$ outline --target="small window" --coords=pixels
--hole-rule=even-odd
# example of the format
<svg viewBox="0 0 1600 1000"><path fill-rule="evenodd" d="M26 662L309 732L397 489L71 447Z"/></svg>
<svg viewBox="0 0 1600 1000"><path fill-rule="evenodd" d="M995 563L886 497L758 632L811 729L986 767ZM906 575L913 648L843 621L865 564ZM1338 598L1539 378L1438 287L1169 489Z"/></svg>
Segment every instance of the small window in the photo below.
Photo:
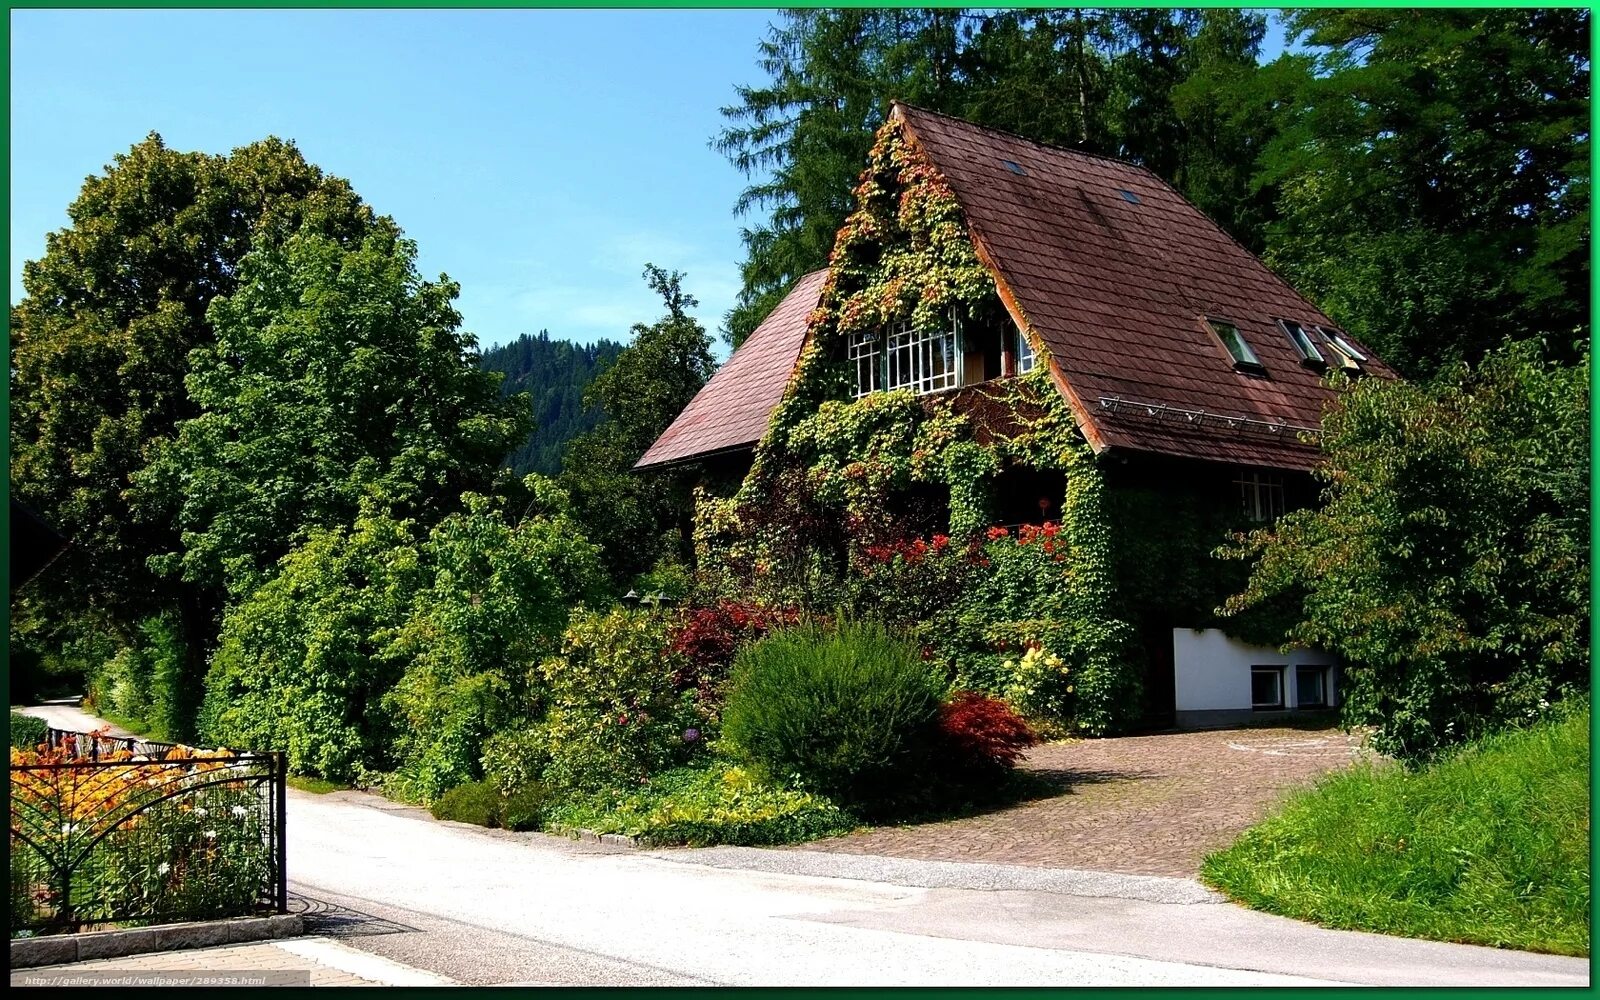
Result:
<svg viewBox="0 0 1600 1000"><path fill-rule="evenodd" d="M882 388L882 337L877 331L856 332L851 335L848 346L848 358L854 369L856 390L854 395L859 398Z"/></svg>
<svg viewBox="0 0 1600 1000"><path fill-rule="evenodd" d="M1119 189L1120 194L1124 200L1132 204L1139 204L1142 202L1136 193L1126 189Z"/></svg>
<svg viewBox="0 0 1600 1000"><path fill-rule="evenodd" d="M1248 469L1239 472L1234 479L1242 514L1248 519L1255 522L1271 522L1286 512L1286 505L1283 478L1279 473Z"/></svg>
<svg viewBox="0 0 1600 1000"><path fill-rule="evenodd" d="M1252 708L1256 710L1282 709L1284 705L1283 679L1284 671L1283 666L1251 666L1251 677Z"/></svg>
<svg viewBox="0 0 1600 1000"><path fill-rule="evenodd" d="M1325 359L1301 324L1291 320L1279 319L1279 324L1290 340L1300 357L1303 364L1309 367L1322 367L1327 364Z"/></svg>
<svg viewBox="0 0 1600 1000"><path fill-rule="evenodd" d="M1020 328L1015 331L1016 340L1015 351L1015 368L1017 374L1024 374L1033 370L1037 362L1037 358L1029 337Z"/></svg>
<svg viewBox="0 0 1600 1000"><path fill-rule="evenodd" d="M960 323L953 315L949 323L941 329L923 331L916 329L908 320L897 323L889 335L887 345L887 370L886 385L888 389L908 388L920 394L955 387L959 384L959 366L958 340Z"/></svg>
<svg viewBox="0 0 1600 1000"><path fill-rule="evenodd" d="M1235 324L1224 320L1208 319L1207 323L1225 347L1233 361L1235 369L1256 374L1264 373L1263 367Z"/></svg>
<svg viewBox="0 0 1600 1000"><path fill-rule="evenodd" d="M1020 176L1026 176L1026 170L1019 164L1010 160L1001 160L1002 164L1011 172Z"/></svg>
<svg viewBox="0 0 1600 1000"><path fill-rule="evenodd" d="M1298 666L1296 670L1296 705L1300 708L1326 708L1329 703L1327 686L1328 668L1321 666Z"/></svg>
<svg viewBox="0 0 1600 1000"><path fill-rule="evenodd" d="M1316 328L1324 343L1329 346L1343 368L1352 372L1361 372L1361 363L1367 360L1366 356L1352 346L1338 331L1331 328L1320 326Z"/></svg>

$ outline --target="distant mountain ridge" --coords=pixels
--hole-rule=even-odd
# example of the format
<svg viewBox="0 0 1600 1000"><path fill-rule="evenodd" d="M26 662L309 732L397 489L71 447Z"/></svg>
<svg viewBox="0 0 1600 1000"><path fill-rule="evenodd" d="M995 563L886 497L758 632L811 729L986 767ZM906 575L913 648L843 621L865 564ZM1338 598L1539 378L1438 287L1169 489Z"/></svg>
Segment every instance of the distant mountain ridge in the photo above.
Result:
<svg viewBox="0 0 1600 1000"><path fill-rule="evenodd" d="M600 424L603 415L597 410L585 410L582 394L598 371L612 362L625 345L604 339L591 344L578 344L562 339L552 339L545 329L535 335L523 334L513 341L480 351L480 367L505 373L500 392L507 395L527 391L531 396L536 428L525 443L506 457L505 463L520 475L535 472L551 475L559 472L568 441Z"/></svg>

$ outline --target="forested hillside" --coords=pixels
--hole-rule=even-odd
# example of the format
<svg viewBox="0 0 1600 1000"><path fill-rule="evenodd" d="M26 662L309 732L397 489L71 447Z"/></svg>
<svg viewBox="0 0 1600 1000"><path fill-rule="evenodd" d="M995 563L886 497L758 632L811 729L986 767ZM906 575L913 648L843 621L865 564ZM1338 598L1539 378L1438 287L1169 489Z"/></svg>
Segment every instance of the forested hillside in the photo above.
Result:
<svg viewBox="0 0 1600 1000"><path fill-rule="evenodd" d="M623 345L606 339L587 345L552 338L542 329L537 336L525 334L505 344L481 351L480 365L485 369L502 372L506 377L500 388L503 395L525 392L530 396L535 428L530 437L507 457L507 464L520 475L532 472L552 475L559 472L567 442L598 425L603 416L599 408L584 408L583 393L598 371L615 360Z"/></svg>

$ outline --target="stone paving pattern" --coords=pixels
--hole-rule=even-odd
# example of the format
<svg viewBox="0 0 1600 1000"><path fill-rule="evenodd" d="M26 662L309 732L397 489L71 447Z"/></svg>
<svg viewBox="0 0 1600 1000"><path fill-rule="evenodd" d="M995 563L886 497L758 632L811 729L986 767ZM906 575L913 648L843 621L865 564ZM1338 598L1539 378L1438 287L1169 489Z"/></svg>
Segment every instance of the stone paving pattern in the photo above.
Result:
<svg viewBox="0 0 1600 1000"><path fill-rule="evenodd" d="M384 983L359 977L291 953L271 942L255 943L203 949L160 952L11 971L11 986L25 985L30 975L44 977L129 974L217 975L301 971L310 971L310 986L378 986Z"/></svg>
<svg viewBox="0 0 1600 1000"><path fill-rule="evenodd" d="M1052 743L1035 748L1021 766L1041 779L1045 796L994 811L947 821L873 829L802 845L807 850L950 861L970 861L1171 876L1194 876L1206 854L1228 845L1243 830L1262 819L1284 791L1355 761L1362 738L1333 730L1266 727L1137 736Z"/></svg>

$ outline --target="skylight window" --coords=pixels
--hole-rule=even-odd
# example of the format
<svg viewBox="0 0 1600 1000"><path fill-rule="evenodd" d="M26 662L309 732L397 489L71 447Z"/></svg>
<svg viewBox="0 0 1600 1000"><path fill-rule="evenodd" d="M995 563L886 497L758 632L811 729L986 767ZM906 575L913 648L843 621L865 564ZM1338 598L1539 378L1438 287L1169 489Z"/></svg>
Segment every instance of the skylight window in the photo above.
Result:
<svg viewBox="0 0 1600 1000"><path fill-rule="evenodd" d="M1027 176L1026 170L1019 164L1010 160L1001 160L1002 164L1009 170L1015 174L1022 176Z"/></svg>
<svg viewBox="0 0 1600 1000"><path fill-rule="evenodd" d="M1236 370L1253 374L1265 374L1264 368L1235 324L1225 320L1207 319L1207 324L1221 342L1232 359Z"/></svg>
<svg viewBox="0 0 1600 1000"><path fill-rule="evenodd" d="M1291 320L1279 319L1278 323L1290 340L1300 357L1303 364L1309 367L1320 367L1326 364L1325 359L1301 324Z"/></svg>
<svg viewBox="0 0 1600 1000"><path fill-rule="evenodd" d="M1132 204L1141 204L1140 198L1132 191L1125 189L1118 189L1122 198Z"/></svg>
<svg viewBox="0 0 1600 1000"><path fill-rule="evenodd" d="M1362 371L1361 364L1367 360L1366 356L1352 346L1338 331L1331 328L1319 326L1315 328L1337 358L1342 368L1353 373Z"/></svg>

